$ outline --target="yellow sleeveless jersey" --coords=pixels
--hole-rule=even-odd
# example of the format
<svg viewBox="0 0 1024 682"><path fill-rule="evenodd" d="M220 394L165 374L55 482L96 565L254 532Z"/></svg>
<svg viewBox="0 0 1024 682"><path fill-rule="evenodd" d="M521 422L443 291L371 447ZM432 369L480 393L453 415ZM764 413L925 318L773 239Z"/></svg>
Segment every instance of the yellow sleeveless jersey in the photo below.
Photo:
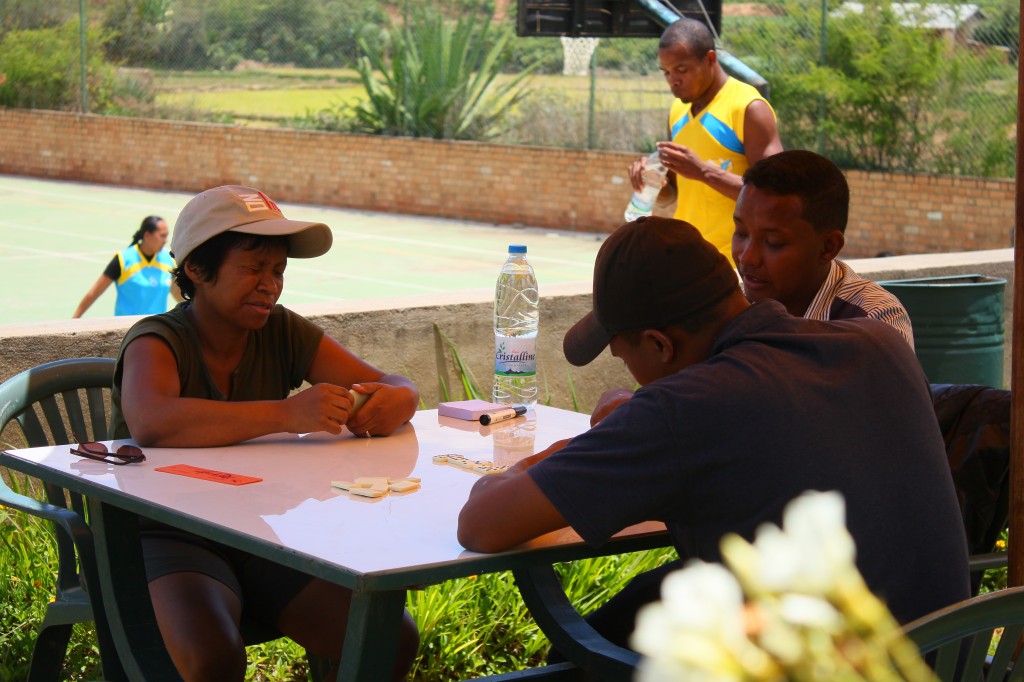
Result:
<svg viewBox="0 0 1024 682"><path fill-rule="evenodd" d="M672 141L690 148L701 158L735 174L742 175L749 166L743 143L745 111L753 100L767 101L752 86L730 77L709 104L695 119L691 119L689 104L676 99L671 108L669 120ZM735 201L700 181L677 176L678 200L674 217L692 224L731 261L731 240L734 229L733 217Z"/></svg>

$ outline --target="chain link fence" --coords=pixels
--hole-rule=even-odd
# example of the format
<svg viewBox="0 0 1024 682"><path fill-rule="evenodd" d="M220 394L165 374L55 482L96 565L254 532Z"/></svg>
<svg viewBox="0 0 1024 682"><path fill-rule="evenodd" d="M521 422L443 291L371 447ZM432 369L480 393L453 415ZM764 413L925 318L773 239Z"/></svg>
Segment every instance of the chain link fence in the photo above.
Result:
<svg viewBox="0 0 1024 682"><path fill-rule="evenodd" d="M454 16L471 10L494 17L498 31L515 31L515 5L507 0L50 0L0 0L0 105L270 126L316 127L323 115L366 96L353 67L362 53L358 40L381 45L412 5L428 6ZM816 149L844 167L1006 177L1014 174L1019 7L1017 0L979 0L974 3L915 3L772 0L741 2L723 3L720 45L767 80L785 146ZM510 74L532 67L531 94L510 112L509 128L496 142L645 152L665 136L671 96L658 70L656 39L515 37L503 68Z"/></svg>

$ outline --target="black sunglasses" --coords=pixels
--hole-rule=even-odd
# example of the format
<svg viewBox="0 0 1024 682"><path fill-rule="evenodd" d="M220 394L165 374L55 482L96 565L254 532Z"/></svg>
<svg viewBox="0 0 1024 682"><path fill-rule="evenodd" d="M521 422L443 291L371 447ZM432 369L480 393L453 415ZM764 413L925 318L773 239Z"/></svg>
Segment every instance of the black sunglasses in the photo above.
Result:
<svg viewBox="0 0 1024 682"><path fill-rule="evenodd" d="M70 452L87 458L115 465L123 465L142 462L147 459L140 448L130 445L122 445L112 454L102 442L94 442L84 441L76 434L76 438L79 442L77 447L70 448Z"/></svg>

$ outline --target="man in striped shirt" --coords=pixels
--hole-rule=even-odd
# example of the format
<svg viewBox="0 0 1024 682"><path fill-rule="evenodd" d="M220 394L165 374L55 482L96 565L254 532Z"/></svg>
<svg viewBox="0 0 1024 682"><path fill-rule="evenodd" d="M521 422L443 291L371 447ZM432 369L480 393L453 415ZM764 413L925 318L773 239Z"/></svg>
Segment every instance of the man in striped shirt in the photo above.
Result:
<svg viewBox="0 0 1024 682"><path fill-rule="evenodd" d="M867 318L880 320L895 328L913 349L914 341L909 315L897 297L873 281L860 277L845 263L835 258L844 245L849 206L849 187L844 175L832 161L808 150L787 150L763 158L746 170L735 211L732 254L746 297L752 302L770 299L780 301L793 316L819 320ZM633 395L632 389L617 388L604 391L593 411L590 424L595 425Z"/></svg>
<svg viewBox="0 0 1024 682"><path fill-rule="evenodd" d="M844 245L849 206L849 187L843 174L833 162L813 152L805 150L789 150L761 159L746 171L734 216L735 229L732 239L732 254L747 297L752 302L769 299L780 301L795 316L821 320L868 318L881 320L896 328L913 348L914 342L909 314L896 297L873 281L861 277L836 257Z"/></svg>

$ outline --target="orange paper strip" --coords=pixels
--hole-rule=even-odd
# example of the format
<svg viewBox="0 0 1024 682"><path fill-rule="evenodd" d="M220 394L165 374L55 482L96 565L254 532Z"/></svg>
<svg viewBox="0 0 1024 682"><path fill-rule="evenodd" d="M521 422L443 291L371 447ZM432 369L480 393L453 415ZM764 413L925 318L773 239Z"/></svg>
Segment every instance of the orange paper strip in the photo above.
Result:
<svg viewBox="0 0 1024 682"><path fill-rule="evenodd" d="M162 467L154 469L157 471L201 479L221 483L238 486L262 481L263 479L256 477L247 476L197 467L191 465L181 464Z"/></svg>

